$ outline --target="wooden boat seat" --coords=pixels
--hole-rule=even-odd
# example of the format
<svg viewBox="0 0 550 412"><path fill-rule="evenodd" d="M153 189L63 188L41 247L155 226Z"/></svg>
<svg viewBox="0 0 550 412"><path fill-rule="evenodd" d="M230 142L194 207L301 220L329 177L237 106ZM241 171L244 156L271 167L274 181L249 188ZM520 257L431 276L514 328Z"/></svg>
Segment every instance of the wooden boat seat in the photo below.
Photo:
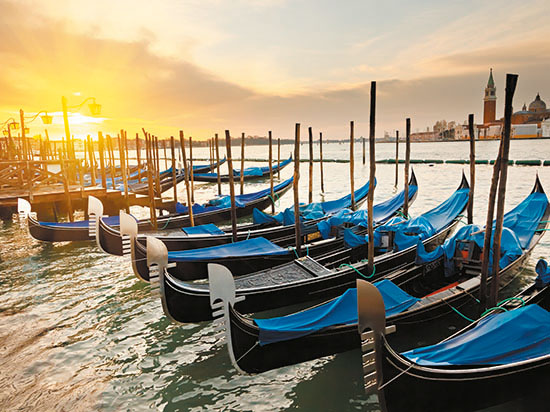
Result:
<svg viewBox="0 0 550 412"><path fill-rule="evenodd" d="M478 276L467 280L457 285L445 289L429 295L424 297L418 302L411 306L410 310L412 310L425 306L429 305L442 299L450 297L457 294L462 293L463 290L467 290L480 284L480 277Z"/></svg>

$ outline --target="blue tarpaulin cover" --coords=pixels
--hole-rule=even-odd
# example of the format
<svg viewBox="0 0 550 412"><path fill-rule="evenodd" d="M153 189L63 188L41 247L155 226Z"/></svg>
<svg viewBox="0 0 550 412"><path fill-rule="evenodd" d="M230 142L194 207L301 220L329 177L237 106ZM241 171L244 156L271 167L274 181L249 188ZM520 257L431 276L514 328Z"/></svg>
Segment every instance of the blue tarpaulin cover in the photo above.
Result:
<svg viewBox="0 0 550 412"><path fill-rule="evenodd" d="M260 330L259 335L260 346L281 341L293 339L313 333L329 326L350 324L357 323L357 292L356 288L351 288L339 297L316 307L290 315L268 319L253 319ZM374 284L379 290L383 297L387 317L403 312L419 300L409 295L389 280L383 280Z"/></svg>
<svg viewBox="0 0 550 412"><path fill-rule="evenodd" d="M207 224L190 227L185 227L181 229L188 235L222 235L226 233L211 222L210 224Z"/></svg>
<svg viewBox="0 0 550 412"><path fill-rule="evenodd" d="M271 194L271 189L267 188L256 192L245 194L235 196L235 202L237 207L244 207L248 203L266 196ZM228 208L231 206L231 201L229 195L223 195L209 201L207 205L211 205L219 207ZM293 181L292 177L274 186L273 191L275 193L280 190L289 185Z"/></svg>
<svg viewBox="0 0 550 412"><path fill-rule="evenodd" d="M504 215L501 242L501 258L499 262L500 268L504 268L522 254L524 249L527 248L546 209L548 200L544 193L535 192L531 194L513 209ZM445 271L448 276L453 275L454 265L452 261L458 240L473 240L479 247L483 248L485 232L477 225L465 225L443 244L430 253L425 252L424 248L419 246L417 250L417 263L427 263L445 255ZM492 236L489 262L492 267L492 252L493 236ZM495 222L493 222L493 235Z"/></svg>
<svg viewBox="0 0 550 412"><path fill-rule="evenodd" d="M216 198L203 205L195 204L193 206L193 213L200 213L226 208L230 208L231 205L230 196L224 195ZM236 207L243 207L252 201L259 199L268 195L271 193L271 189L267 188L260 191L235 196ZM291 184L293 180L292 177L274 186L273 190L276 192ZM187 213L188 207L178 202L176 205L176 213Z"/></svg>
<svg viewBox="0 0 550 412"><path fill-rule="evenodd" d="M536 282L539 286L542 286L547 284L550 283L550 267L549 269L548 264L544 259L540 259L537 263L536 267L536 271L537 275Z"/></svg>
<svg viewBox="0 0 550 412"><path fill-rule="evenodd" d="M419 239L423 240L438 232L450 224L462 211L465 208L468 201L469 189L459 189L444 202L435 208L427 212L416 218L411 219L405 223L397 226L395 240L395 248L398 252L416 244ZM414 235L408 235L408 233L414 233Z"/></svg>
<svg viewBox="0 0 550 412"><path fill-rule="evenodd" d="M191 250L179 251L168 251L168 260L174 262L191 261L214 260L219 258L236 257L246 257L262 255L282 255L290 253L287 249L281 248L263 237L259 237L229 244Z"/></svg>
<svg viewBox="0 0 550 412"><path fill-rule="evenodd" d="M198 204L193 204L192 208L193 212L193 214L197 214L206 212L207 211L215 210L218 208L214 207L208 207L208 208L202 205ZM178 202L176 204L176 212L182 214L187 214L188 212L188 207Z"/></svg>
<svg viewBox="0 0 550 412"><path fill-rule="evenodd" d="M391 231L395 232L394 243L394 250L400 251L417 244L418 240L423 240L428 238L441 230L451 223L461 212L465 207L468 201L469 188L456 190L448 199L435 208L417 217L399 224L388 224L380 226L375 229L375 247L380 247L379 241L381 233ZM363 235L362 239L356 236L353 243L354 246L358 246L362 240L363 245L368 242L368 237Z"/></svg>
<svg viewBox="0 0 550 412"><path fill-rule="evenodd" d="M536 358L550 353L550 313L537 305L527 305L527 306L506 312L489 316L481 320L473 329L441 343L405 352L403 356L418 364L427 366L446 365L496 365L507 364Z"/></svg>
<svg viewBox="0 0 550 412"><path fill-rule="evenodd" d="M407 221L405 219L399 216L393 217L383 224L378 226L374 231L374 242L375 248L381 248L381 234L385 231L391 230L395 230L395 226ZM368 242L368 235L360 235L355 233L352 228L344 229L344 241L347 247L352 248L367 244Z"/></svg>
<svg viewBox="0 0 550 412"><path fill-rule="evenodd" d="M250 167L244 169L244 176L255 176L260 177L265 175L269 173L269 165L264 167ZM290 158L283 161L278 164L274 164L272 167L273 171L284 167L293 161L291 156ZM217 177L217 173L198 173L193 175L196 177L210 177L215 178ZM240 177L240 169L233 169L233 175L236 177Z"/></svg>
<svg viewBox="0 0 550 412"><path fill-rule="evenodd" d="M317 202L306 205L299 205L301 221L306 220L311 220L323 217L323 216L333 214L347 208L351 207L351 196L350 194L332 201L322 202ZM294 206L292 206L275 215L270 215L258 210L253 210L253 219L255 224L272 223L276 223L282 225L289 225L294 224ZM363 199L368 193L369 184L368 181L365 185L355 191L355 200Z"/></svg>
<svg viewBox="0 0 550 412"><path fill-rule="evenodd" d="M354 212L348 209L343 209L326 220L318 223L317 226L322 236L326 239L330 237L331 228L334 226L339 226L345 223L367 227L368 223L368 217L367 210L363 209ZM378 224L391 218L404 204L404 191L402 191L391 198L383 202L373 206L373 220L374 224ZM418 186L409 186L409 199L412 199L418 190Z"/></svg>

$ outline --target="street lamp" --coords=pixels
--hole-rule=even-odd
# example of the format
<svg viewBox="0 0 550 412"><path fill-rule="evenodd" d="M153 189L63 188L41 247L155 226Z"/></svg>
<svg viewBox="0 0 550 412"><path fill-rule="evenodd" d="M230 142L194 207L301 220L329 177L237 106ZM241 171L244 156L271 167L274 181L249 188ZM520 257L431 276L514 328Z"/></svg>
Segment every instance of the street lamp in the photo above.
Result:
<svg viewBox="0 0 550 412"><path fill-rule="evenodd" d="M64 124L67 144L68 147L71 147L72 156L74 159L74 148L71 141L69 125L68 116L68 109L80 109L86 102L91 101L89 105L90 110L92 115L95 116L99 115L101 112L101 105L97 104L95 98L93 97L88 98L78 105L69 107L67 103L67 98L64 96L62 96L62 104Z"/></svg>

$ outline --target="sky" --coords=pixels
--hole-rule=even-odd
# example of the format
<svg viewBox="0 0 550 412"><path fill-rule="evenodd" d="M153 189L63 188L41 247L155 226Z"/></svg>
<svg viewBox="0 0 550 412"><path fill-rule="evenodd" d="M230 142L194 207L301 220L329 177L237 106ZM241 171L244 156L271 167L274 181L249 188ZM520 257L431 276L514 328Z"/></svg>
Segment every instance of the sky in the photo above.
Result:
<svg viewBox="0 0 550 412"><path fill-rule="evenodd" d="M370 81L377 81L376 137L399 130L404 133L405 118L410 117L413 131L423 131L439 120L464 122L470 112L481 120L484 88L492 67L497 89L497 118L503 115L505 73L520 74L513 109L530 103L538 92L550 105L550 4L549 0L500 1L417 1L231 0L115 0L0 0L0 122L19 115L20 108L30 117L43 109L54 115L54 124L47 127L51 138L62 135L61 96L66 96L70 106L77 106L90 96L103 107L100 117L92 118L87 106L70 110L71 133L79 137L99 131L114 134L123 127L131 137L143 129L160 137L177 136L180 129L197 139L206 139L229 128L232 135L265 135L271 129L276 137L293 137L295 123L313 127L316 138L321 131L325 139L349 137L349 121L355 120L355 136L368 135ZM32 135L45 132L39 119L29 124Z"/></svg>

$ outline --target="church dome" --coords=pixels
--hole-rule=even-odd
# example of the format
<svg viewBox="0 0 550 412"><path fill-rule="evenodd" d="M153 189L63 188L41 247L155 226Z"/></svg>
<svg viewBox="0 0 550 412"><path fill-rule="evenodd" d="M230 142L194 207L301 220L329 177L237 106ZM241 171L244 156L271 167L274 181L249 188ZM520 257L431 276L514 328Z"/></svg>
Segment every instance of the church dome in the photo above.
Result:
<svg viewBox="0 0 550 412"><path fill-rule="evenodd" d="M539 94L538 93L534 101L530 103L529 107L529 111L534 112L541 112L546 110L546 105L544 101L542 101Z"/></svg>

